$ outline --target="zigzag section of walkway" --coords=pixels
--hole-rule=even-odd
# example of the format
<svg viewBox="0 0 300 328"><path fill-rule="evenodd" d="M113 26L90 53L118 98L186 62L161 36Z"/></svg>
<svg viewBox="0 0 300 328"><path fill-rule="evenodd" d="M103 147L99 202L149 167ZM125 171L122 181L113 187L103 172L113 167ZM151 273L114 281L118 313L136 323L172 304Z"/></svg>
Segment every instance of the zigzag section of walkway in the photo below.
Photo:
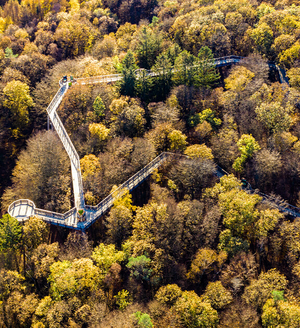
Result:
<svg viewBox="0 0 300 328"><path fill-rule="evenodd" d="M49 211L37 208L31 200L25 199L18 200L12 203L8 209L8 213L20 221L26 220L33 216L39 216L45 221L52 224L83 231L88 228L108 210L113 206L114 202L117 198L121 197L125 190L131 191L151 175L153 171L164 163L166 159L170 157L170 153L162 153L142 169L135 174L126 181L113 193L108 196L96 206L91 206L85 205L80 165L80 160L78 154L65 129L57 113L57 110L64 96L68 89L68 83L64 83L60 80L60 88L52 100L47 109L48 115L70 159L75 207L63 214ZM90 84L115 82L122 79L122 74L115 74L102 76L76 79L76 83L83 84ZM244 57L234 56L229 56L215 59L213 63L216 67L221 67L238 63ZM300 209L289 205L285 207L277 205L279 209L294 216L300 217ZM288 83L287 79L276 65L281 83ZM220 177L227 173L220 168L216 169L216 175ZM156 72L146 71L152 77L160 74ZM80 210L83 210L84 216L78 214Z"/></svg>

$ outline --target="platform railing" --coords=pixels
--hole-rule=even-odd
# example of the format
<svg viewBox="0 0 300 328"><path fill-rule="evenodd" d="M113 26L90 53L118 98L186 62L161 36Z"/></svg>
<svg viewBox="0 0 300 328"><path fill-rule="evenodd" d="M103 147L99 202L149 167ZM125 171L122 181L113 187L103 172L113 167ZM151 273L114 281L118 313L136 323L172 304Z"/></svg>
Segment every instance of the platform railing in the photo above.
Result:
<svg viewBox="0 0 300 328"><path fill-rule="evenodd" d="M20 205L26 205L32 207L32 206L35 207L34 201L33 203L31 200L27 199L20 199L15 201L11 204L10 204L8 208L8 212L12 212L14 208Z"/></svg>

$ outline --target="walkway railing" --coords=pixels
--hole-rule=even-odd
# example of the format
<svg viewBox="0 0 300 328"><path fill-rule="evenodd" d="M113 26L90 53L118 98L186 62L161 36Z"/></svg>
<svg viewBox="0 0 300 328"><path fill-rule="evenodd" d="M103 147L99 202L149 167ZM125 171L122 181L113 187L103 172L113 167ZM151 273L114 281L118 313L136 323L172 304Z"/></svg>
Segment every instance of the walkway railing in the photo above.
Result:
<svg viewBox="0 0 300 328"><path fill-rule="evenodd" d="M127 190L131 191L137 187L141 183L148 178L151 173L157 168L169 157L169 153L162 153L158 156L143 168L132 176L117 188L114 192L109 195L104 199L96 206L90 206L86 205L86 208L95 211L95 215L96 219L102 215L112 206L116 199L120 198L125 193L123 192Z"/></svg>
<svg viewBox="0 0 300 328"><path fill-rule="evenodd" d="M112 74L110 75L105 75L89 77L79 78L75 78L73 82L81 84L83 85L88 84L105 83L114 82L118 81L122 79L122 74ZM212 64L216 66L217 67L226 66L226 65L238 63L240 60L244 58L245 57L235 56L234 55L230 56L222 57L212 60ZM154 72L150 70L143 69L140 69L136 70L136 75L138 79L141 76L143 71L146 72L146 75L154 77L160 74L159 71ZM177 69L173 68L171 68L171 72L173 73ZM197 65L194 66L197 67Z"/></svg>
<svg viewBox="0 0 300 328"><path fill-rule="evenodd" d="M73 81L80 84L91 84L102 83L106 83L115 82L122 79L122 75L120 74L112 74L110 75L104 75L91 77L81 78L77 78Z"/></svg>
<svg viewBox="0 0 300 328"><path fill-rule="evenodd" d="M68 88L67 89L67 84L63 84L57 92L50 103L47 108L47 112L49 116L50 116L54 109L56 112L56 110L61 102L63 97L66 92Z"/></svg>
<svg viewBox="0 0 300 328"><path fill-rule="evenodd" d="M80 159L76 150L58 115L56 111L58 108L62 100L64 95L68 89L68 83L60 81L60 88L52 100L47 109L47 112L52 123L70 159L71 163L71 167L73 186L74 198L75 202L75 206L79 208L84 208L84 196L80 165Z"/></svg>

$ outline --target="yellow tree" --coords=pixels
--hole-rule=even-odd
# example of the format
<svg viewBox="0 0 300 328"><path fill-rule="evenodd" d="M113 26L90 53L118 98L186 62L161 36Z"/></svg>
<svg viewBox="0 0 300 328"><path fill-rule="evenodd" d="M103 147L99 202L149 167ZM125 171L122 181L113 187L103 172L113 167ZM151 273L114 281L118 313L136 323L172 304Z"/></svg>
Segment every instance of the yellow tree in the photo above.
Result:
<svg viewBox="0 0 300 328"><path fill-rule="evenodd" d="M174 306L173 305L173 310L179 315L182 326L188 328L190 327L197 328L205 327L210 328L217 327L218 321L218 315L217 311L213 309L209 303L205 302L193 291L184 291L178 299Z"/></svg>
<svg viewBox="0 0 300 328"><path fill-rule="evenodd" d="M95 174L101 170L101 168L99 160L95 155L91 154L87 155L84 156L84 157L80 159L80 164L82 173L82 177L84 180L95 175Z"/></svg>
<svg viewBox="0 0 300 328"><path fill-rule="evenodd" d="M171 306L175 304L178 299L182 294L183 293L181 289L178 285L174 284L168 284L168 285L160 287L158 291L157 291L155 295L155 299L162 304L169 306Z"/></svg>
<svg viewBox="0 0 300 328"><path fill-rule="evenodd" d="M50 274L48 278L48 282L50 283L50 294L54 299L59 300L64 299L75 296L83 300L87 297L93 292L99 290L103 277L99 268L93 264L93 260L86 258L82 258L80 259L76 259L72 262L66 261L59 261L52 264L50 268Z"/></svg>
<svg viewBox="0 0 300 328"><path fill-rule="evenodd" d="M72 57L77 56L83 54L87 50L93 45L94 39L96 32L90 25L92 25L87 21L83 20L79 21L75 16L69 20L61 20L54 34L54 38L57 43L63 51L66 57Z"/></svg>
<svg viewBox="0 0 300 328"><path fill-rule="evenodd" d="M186 143L187 136L182 133L182 132L178 130L174 130L168 134L168 137L170 144L169 150L174 151L182 151L186 148L187 142Z"/></svg>
<svg viewBox="0 0 300 328"><path fill-rule="evenodd" d="M192 262L191 267L187 275L187 278L193 281L198 281L199 277L201 278L204 274L208 274L212 272L216 272L220 270L227 258L227 256L226 252L221 251L219 254L215 251L211 249L199 249L196 254L195 258Z"/></svg>
<svg viewBox="0 0 300 328"><path fill-rule="evenodd" d="M271 28L267 24L263 22L257 26L258 27L251 30L249 30L249 32L250 36L253 40L259 53L266 56L270 55L270 49L273 42L273 32Z"/></svg>
<svg viewBox="0 0 300 328"><path fill-rule="evenodd" d="M228 77L224 80L226 89L230 89L230 90L235 92L239 92L243 91L252 80L254 78L255 74L243 66L239 66L233 70Z"/></svg>
<svg viewBox="0 0 300 328"><path fill-rule="evenodd" d="M257 280L252 280L250 286L246 287L243 297L248 304L252 304L253 306L261 309L267 300L272 297L272 293L274 290L279 291L284 291L286 288L288 282L285 276L275 269L272 269L267 272L262 272Z"/></svg>
<svg viewBox="0 0 300 328"><path fill-rule="evenodd" d="M191 158L196 158L209 159L213 160L214 157L212 153L212 150L204 144L198 145L200 144L194 144L196 145L188 146L184 152L184 154L190 157Z"/></svg>
<svg viewBox="0 0 300 328"><path fill-rule="evenodd" d="M293 109L291 105L283 105L279 102L273 101L275 102L266 103L264 102L259 105L255 110L258 120L262 122L267 128L271 133L279 133L283 131L287 131L290 127L292 123L292 119L291 114L293 113Z"/></svg>
<svg viewBox="0 0 300 328"><path fill-rule="evenodd" d="M221 210L223 215L223 222L225 229L220 233L219 240L220 238L219 248L227 252L232 255L242 250L248 250L250 243L258 239L266 237L270 231L274 229L277 223L283 216L277 209L271 209L259 210L258 206L261 201L261 197L256 194L249 195L246 191L242 190L239 181L232 175L221 177L220 183L217 183L213 188L207 189L206 194L211 197L217 198Z"/></svg>
<svg viewBox="0 0 300 328"><path fill-rule="evenodd" d="M89 125L89 132L90 132L92 136L96 136L99 140L100 141L105 141L107 140L109 135L110 129L106 128L106 127L104 124L100 123L93 123Z"/></svg>
<svg viewBox="0 0 300 328"><path fill-rule="evenodd" d="M218 281L214 282L209 282L204 293L201 298L206 302L210 303L213 308L217 310L223 309L233 301L233 298L230 292L222 285L221 281Z"/></svg>
<svg viewBox="0 0 300 328"><path fill-rule="evenodd" d="M30 95L29 86L25 83L18 81L13 80L13 81L7 83L3 90L4 98L3 105L8 108L10 112L9 119L11 120L12 128L12 132L13 136L17 138L22 136L22 132L27 126L29 122L29 108L34 105L33 101Z"/></svg>
<svg viewBox="0 0 300 328"><path fill-rule="evenodd" d="M92 255L92 259L96 262L97 266L98 267L101 274L102 275L99 276L104 277L106 273L107 273L112 265L112 264L117 263L121 263L124 259L125 255L123 251L118 251L116 250L114 245L110 244L111 245L104 245L102 242L100 245L95 248Z"/></svg>
<svg viewBox="0 0 300 328"><path fill-rule="evenodd" d="M273 327L292 328L296 328L299 326L300 318L300 309L299 304L291 302L286 301L283 297L280 299L276 299L273 294L273 298L268 299L263 307L262 320L263 327Z"/></svg>
<svg viewBox="0 0 300 328"><path fill-rule="evenodd" d="M20 250L22 233L22 228L18 221L13 216L12 218L9 214L5 214L0 220L0 251L6 261L6 266L16 268L19 272L18 254ZM14 260L15 265L14 267L12 259Z"/></svg>
<svg viewBox="0 0 300 328"><path fill-rule="evenodd" d="M300 90L300 68L296 67L294 67L287 71L287 75L289 79L289 83L290 85L298 90Z"/></svg>

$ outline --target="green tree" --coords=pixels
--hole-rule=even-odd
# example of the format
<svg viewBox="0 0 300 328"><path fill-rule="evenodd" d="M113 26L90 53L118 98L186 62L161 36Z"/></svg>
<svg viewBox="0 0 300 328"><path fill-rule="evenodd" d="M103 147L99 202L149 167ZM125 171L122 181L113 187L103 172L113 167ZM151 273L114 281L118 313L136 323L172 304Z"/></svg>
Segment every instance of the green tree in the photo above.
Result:
<svg viewBox="0 0 300 328"><path fill-rule="evenodd" d="M245 191L240 189L240 182L232 175L221 177L220 183L218 183L212 188L206 190L206 194L211 197L217 197L220 208L223 215L223 224L226 229L221 232L219 238L220 239L219 248L229 253L229 255L233 255L242 250L247 251L250 245L250 243L267 236L269 232L275 228L277 223L284 216L276 209L271 209L259 210L258 207L262 199L259 195L255 194L250 195Z"/></svg>
<svg viewBox="0 0 300 328"><path fill-rule="evenodd" d="M222 123L221 119L217 118L214 111L213 111L209 108L204 110L200 113L198 113L190 117L190 124L191 126L195 126L199 124L203 124L204 122L208 122L212 128L217 129Z"/></svg>
<svg viewBox="0 0 300 328"><path fill-rule="evenodd" d="M11 48L7 47L5 50L5 58L14 58L18 57L18 54L13 54L13 50Z"/></svg>
<svg viewBox="0 0 300 328"><path fill-rule="evenodd" d="M153 65L151 69L155 74L154 82L155 88L155 94L159 94L159 95L156 100L163 100L169 94L172 84L172 65L170 60L167 55L163 53L157 57L154 66Z"/></svg>
<svg viewBox="0 0 300 328"><path fill-rule="evenodd" d="M206 46L201 48L198 54L199 63L198 61L197 65L197 75L196 79L195 86L200 87L204 87L209 88L211 87L219 80L220 76L216 68L214 63L214 59L212 51L209 47Z"/></svg>
<svg viewBox="0 0 300 328"><path fill-rule="evenodd" d="M97 96L94 101L93 106L94 111L97 117L102 118L105 116L105 106L100 96Z"/></svg>
<svg viewBox="0 0 300 328"><path fill-rule="evenodd" d="M260 147L258 143L251 134L250 135L244 134L243 134L237 143L238 148L241 154L241 156L236 159L232 166L237 172L241 172L243 171L243 167L248 158L251 158L256 151L260 150Z"/></svg>
<svg viewBox="0 0 300 328"><path fill-rule="evenodd" d="M138 97L144 102L149 102L152 98L153 78L149 75L147 70L143 69L139 69L136 73L137 78L136 83L136 92Z"/></svg>
<svg viewBox="0 0 300 328"><path fill-rule="evenodd" d="M215 112L214 112L209 108L202 111L202 112L198 114L199 116L199 123L204 123L202 122L206 121L211 124L212 127L215 128L219 127L222 123L221 119L217 118Z"/></svg>
<svg viewBox="0 0 300 328"><path fill-rule="evenodd" d="M176 59L175 63L173 76L173 80L176 85L186 85L184 86L189 87L194 86L197 80L197 73L198 67L197 67L199 63L196 57L187 51L185 49Z"/></svg>
<svg viewBox="0 0 300 328"><path fill-rule="evenodd" d="M13 218L8 214L4 214L0 220L0 250L2 254L6 257L6 264L9 268L13 266L13 262L18 271L19 271L19 265L18 254L20 249L21 243L22 233L22 229L17 219ZM12 260L13 257L13 261Z"/></svg>
<svg viewBox="0 0 300 328"><path fill-rule="evenodd" d="M137 38L137 44L135 52L136 52L139 64L139 66L146 69L150 69L153 65L157 56L159 55L159 51L161 50L161 39L160 35L154 32L149 28L144 26L138 33Z"/></svg>
<svg viewBox="0 0 300 328"><path fill-rule="evenodd" d="M135 95L136 91L136 76L135 72L138 67L137 66L135 61L134 54L130 51L128 51L122 62L122 70L121 68L122 79L119 84L120 93L123 95L127 95L132 97Z"/></svg>
<svg viewBox="0 0 300 328"><path fill-rule="evenodd" d="M197 83L197 74L199 61L198 58L193 55L186 50L185 50L176 58L173 71L173 75L172 79L174 84L178 86L184 86L178 89L178 90L182 89L182 105L181 105L186 112L191 108L192 104L193 92L193 88Z"/></svg>
<svg viewBox="0 0 300 328"><path fill-rule="evenodd" d="M126 266L130 271L131 276L138 281L143 282L149 282L152 271L151 266L151 259L145 256L146 255L140 255L142 256L134 257L130 257L127 265Z"/></svg>
<svg viewBox="0 0 300 328"><path fill-rule="evenodd" d="M218 248L223 251L227 253L230 257L235 255L242 251L243 252L247 252L249 249L250 245L248 241L243 239L240 237L234 236L231 230L229 229L225 229L220 233L219 238L219 243Z"/></svg>
<svg viewBox="0 0 300 328"><path fill-rule="evenodd" d="M137 324L139 328L152 328L153 326L153 324L150 317L147 313L143 313L139 311L133 314L135 315L135 316L138 321Z"/></svg>

